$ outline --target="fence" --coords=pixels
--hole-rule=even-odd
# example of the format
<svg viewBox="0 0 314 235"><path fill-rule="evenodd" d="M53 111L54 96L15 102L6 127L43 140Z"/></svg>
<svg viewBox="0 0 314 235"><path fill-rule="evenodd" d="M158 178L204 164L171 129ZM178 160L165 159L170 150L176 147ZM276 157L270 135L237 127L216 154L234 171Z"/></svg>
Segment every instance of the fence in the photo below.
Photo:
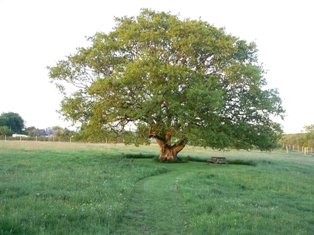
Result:
<svg viewBox="0 0 314 235"><path fill-rule="evenodd" d="M32 141L51 142L76 142L87 143L85 142L94 143L106 143L111 144L124 143L124 139L122 138L118 138L114 140L105 138L103 141L88 141L85 139L80 139L69 137L60 137L50 136L46 137L42 136L38 137L26 137L20 136L16 137L8 136L1 136L0 134L0 140L7 141Z"/></svg>
<svg viewBox="0 0 314 235"><path fill-rule="evenodd" d="M282 144L282 148L286 150L287 154L288 153L291 151L295 151L304 153L305 155L308 154L314 154L314 148L312 147L307 147L296 145L296 146L294 145L290 145Z"/></svg>
<svg viewBox="0 0 314 235"><path fill-rule="evenodd" d="M0 136L0 140L9 141L13 140L26 141L40 141L57 142L72 142L72 138L70 137L60 137L50 136L46 137L42 136L38 137L39 136L33 137L29 137L19 136L15 137L11 136Z"/></svg>

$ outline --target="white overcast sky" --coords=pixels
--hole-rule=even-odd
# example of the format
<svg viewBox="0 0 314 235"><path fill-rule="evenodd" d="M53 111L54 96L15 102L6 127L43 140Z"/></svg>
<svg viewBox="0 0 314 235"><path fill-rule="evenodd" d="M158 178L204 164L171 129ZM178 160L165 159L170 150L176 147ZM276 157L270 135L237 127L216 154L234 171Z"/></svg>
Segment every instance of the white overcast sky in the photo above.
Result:
<svg viewBox="0 0 314 235"><path fill-rule="evenodd" d="M135 16L139 14L141 8L148 8L158 11L163 11L179 14L184 18L201 19L217 27L225 27L226 32L248 41L255 41L259 49L259 59L267 70L266 79L269 87L278 89L283 100L284 107L287 111L287 116L283 124L285 133L300 132L304 125L314 124L313 107L314 81L313 77L314 61L314 17L312 0L204 0L182 1L158 0L66 0L0 0L0 113L12 111L19 114L26 122L26 126L34 126L38 128L44 128L58 125L64 127L70 126L62 120L56 112L59 107L61 98L55 86L49 82L46 66L54 66L58 60L63 59L78 47L88 45L84 36L92 36L95 32L100 31L108 33L115 24L113 18L124 16Z"/></svg>

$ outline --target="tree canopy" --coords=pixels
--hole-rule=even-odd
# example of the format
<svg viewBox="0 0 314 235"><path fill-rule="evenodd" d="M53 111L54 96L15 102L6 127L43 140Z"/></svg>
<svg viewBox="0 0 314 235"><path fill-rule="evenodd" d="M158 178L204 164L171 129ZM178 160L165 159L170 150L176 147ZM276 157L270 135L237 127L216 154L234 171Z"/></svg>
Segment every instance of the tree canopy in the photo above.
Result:
<svg viewBox="0 0 314 235"><path fill-rule="evenodd" d="M283 118L284 110L277 89L265 89L266 81L264 77L265 72L257 57L257 45L253 42L249 43L239 38L226 33L223 28L217 28L202 20L182 19L177 15L142 8L139 16L115 18L116 25L110 33L97 32L94 36L88 38L90 46L83 48L78 48L75 54L67 56L65 60L60 60L54 67L48 67L50 79L55 83L64 96L61 105L61 114L68 120L82 125L96 136L108 130L117 132L125 130L129 126L136 126L136 135L126 141L130 143L140 144L147 143L148 137L154 137L166 148L181 146L188 144L223 149L229 147L247 149L256 147L266 151L274 147L282 131L279 124L273 121L272 117L279 116ZM72 89L70 84L77 88Z"/></svg>
<svg viewBox="0 0 314 235"><path fill-rule="evenodd" d="M0 116L0 126L4 126L8 128L9 132L14 133L22 133L23 130L25 126L23 118L18 114L13 112L10 112L6 113L2 113Z"/></svg>

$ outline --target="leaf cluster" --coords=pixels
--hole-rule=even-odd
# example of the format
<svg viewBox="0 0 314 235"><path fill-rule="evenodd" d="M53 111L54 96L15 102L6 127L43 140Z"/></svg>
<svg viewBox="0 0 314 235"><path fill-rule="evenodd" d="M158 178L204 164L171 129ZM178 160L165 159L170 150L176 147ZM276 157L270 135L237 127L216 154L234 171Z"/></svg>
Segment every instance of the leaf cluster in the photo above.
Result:
<svg viewBox="0 0 314 235"><path fill-rule="evenodd" d="M64 96L60 112L68 120L81 123L93 133L103 129L112 132L120 132L137 125L136 138L130 139L130 143L142 144L146 142L148 128L152 127L155 134L163 137L171 130L176 140L187 142L194 145L209 146L216 148L250 148L255 145L262 149L273 148L281 132L280 126L272 121L271 116L282 116L284 113L278 91L273 89L262 89L266 84L263 66L258 63L256 44L247 42L226 33L223 28L219 29L201 20L181 19L177 15L145 9L141 9L140 16L115 18L116 26L109 34L98 32L88 39L92 44L86 48L78 48L77 53L59 61L55 67L48 67L51 81L55 83ZM68 88L70 84L77 89Z"/></svg>
<svg viewBox="0 0 314 235"><path fill-rule="evenodd" d="M8 112L6 113L2 113L0 116L0 122L1 132L3 135L17 133L23 133L23 128L24 130L25 124L23 119L19 114L12 112Z"/></svg>
<svg viewBox="0 0 314 235"><path fill-rule="evenodd" d="M290 134L285 134L281 140L280 139L279 143L292 146L294 145L295 147L299 146L300 147L307 147L314 148L314 124L310 124L312 125L305 125L303 129L304 129L304 132L302 133Z"/></svg>

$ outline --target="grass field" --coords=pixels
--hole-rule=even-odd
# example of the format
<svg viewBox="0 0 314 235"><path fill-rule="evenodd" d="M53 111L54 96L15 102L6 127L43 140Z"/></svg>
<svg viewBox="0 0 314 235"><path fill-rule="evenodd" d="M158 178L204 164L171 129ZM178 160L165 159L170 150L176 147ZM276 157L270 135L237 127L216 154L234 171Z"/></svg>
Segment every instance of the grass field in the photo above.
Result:
<svg viewBox="0 0 314 235"><path fill-rule="evenodd" d="M277 151L269 153L240 151L221 152L208 149L186 147L180 155L190 159L187 163L177 164L159 163L149 158L129 158L125 156L149 156L158 155L158 147L153 145L138 148L131 146L117 145L13 141L0 141L0 234L197 234L314 234L314 156ZM208 165L205 161L211 156L223 156L232 162L228 165Z"/></svg>

